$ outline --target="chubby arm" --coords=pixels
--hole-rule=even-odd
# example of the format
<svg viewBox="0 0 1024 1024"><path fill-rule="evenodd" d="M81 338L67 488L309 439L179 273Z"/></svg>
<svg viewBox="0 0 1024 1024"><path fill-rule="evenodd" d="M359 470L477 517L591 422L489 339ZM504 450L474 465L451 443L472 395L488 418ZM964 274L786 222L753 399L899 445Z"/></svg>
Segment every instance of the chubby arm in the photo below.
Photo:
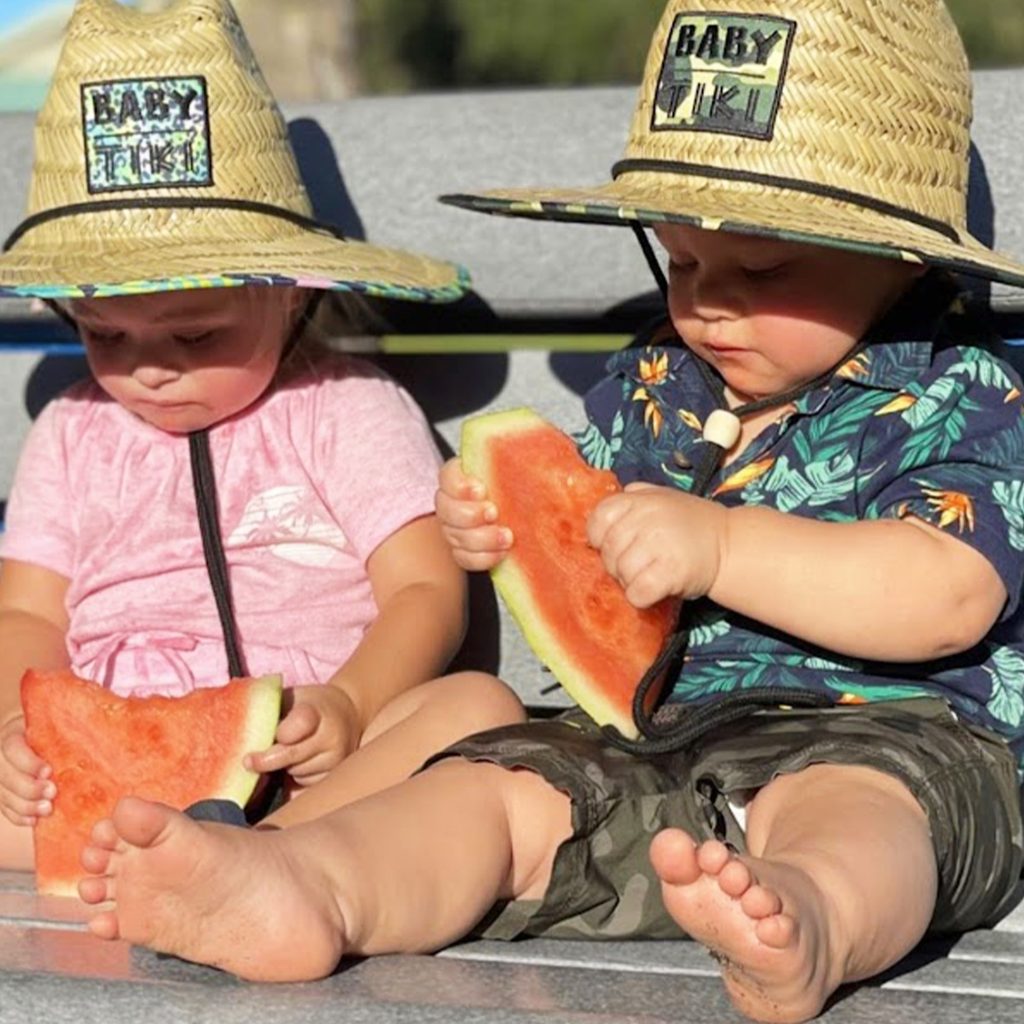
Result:
<svg viewBox="0 0 1024 1024"><path fill-rule="evenodd" d="M967 544L916 518L838 523L820 522L767 509L740 508L727 511L723 549L725 554L709 596L724 606L818 645L854 657L895 662L925 661L965 651L981 640L996 621L1007 600L1006 588L991 562Z"/></svg>
<svg viewBox="0 0 1024 1024"><path fill-rule="evenodd" d="M434 515L412 521L387 538L369 557L367 569L379 613L348 661L323 685L297 687L291 694L294 704L279 726L275 744L264 752L250 755L247 764L256 771L267 772L287 768L299 785L312 785L359 746L364 731L385 705L402 693L441 674L462 643L467 623L467 593L465 577L454 561Z"/></svg>
<svg viewBox="0 0 1024 1024"><path fill-rule="evenodd" d="M15 825L31 826L38 815L49 813L55 790L48 780L49 768L25 743L23 718L20 703L20 679L28 667L45 670L67 668L69 663L65 640L68 625L64 601L69 581L58 574L31 564L8 560L0 567L0 812Z"/></svg>
<svg viewBox="0 0 1024 1024"><path fill-rule="evenodd" d="M467 596L465 576L454 563L435 516L425 516L406 525L382 543L370 557L367 568L379 613L351 658L329 681L353 701L363 730L387 703L403 692L442 673L462 643L467 623Z"/></svg>
<svg viewBox="0 0 1024 1024"><path fill-rule="evenodd" d="M707 596L729 609L817 645L852 657L899 662L924 661L964 651L982 639L997 619L1008 597L1000 577L986 558L955 537L914 518L844 523L823 522L757 507L730 508L668 488L636 485L602 503L591 518L588 535L610 571L623 585L631 602L643 608L672 593L690 599Z"/></svg>
<svg viewBox="0 0 1024 1024"><path fill-rule="evenodd" d="M30 667L43 670L68 668L69 660L65 640L68 624L65 602L69 581L58 573L27 563L9 560L0 567L0 726L21 715L19 685L24 671Z"/></svg>

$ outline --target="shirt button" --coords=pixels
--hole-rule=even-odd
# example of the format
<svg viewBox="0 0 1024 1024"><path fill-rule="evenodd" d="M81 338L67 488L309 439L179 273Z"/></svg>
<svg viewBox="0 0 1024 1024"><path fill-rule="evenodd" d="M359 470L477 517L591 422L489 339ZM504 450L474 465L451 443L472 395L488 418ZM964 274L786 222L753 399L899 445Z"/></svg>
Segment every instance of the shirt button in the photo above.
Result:
<svg viewBox="0 0 1024 1024"><path fill-rule="evenodd" d="M690 459L680 450L675 450L672 454L672 460L676 467L683 470L692 469L693 465Z"/></svg>

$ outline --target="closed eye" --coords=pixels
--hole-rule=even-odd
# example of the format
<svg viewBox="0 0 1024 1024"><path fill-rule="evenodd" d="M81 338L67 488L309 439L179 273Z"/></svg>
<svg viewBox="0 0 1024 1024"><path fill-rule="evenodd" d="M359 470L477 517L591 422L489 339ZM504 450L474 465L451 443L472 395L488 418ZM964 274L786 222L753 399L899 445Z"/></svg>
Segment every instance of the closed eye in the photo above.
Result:
<svg viewBox="0 0 1024 1024"><path fill-rule="evenodd" d="M211 340L216 333L212 330L205 331L193 334L176 334L173 336L176 343L185 347L194 347L201 346Z"/></svg>
<svg viewBox="0 0 1024 1024"><path fill-rule="evenodd" d="M754 267L744 268L744 274L748 279L755 280L770 280L783 276L787 269L787 264L783 263L777 264L765 267Z"/></svg>
<svg viewBox="0 0 1024 1024"><path fill-rule="evenodd" d="M111 346L116 344L123 340L124 336L123 332L105 332L86 327L82 327L82 331L86 339L95 345L104 346Z"/></svg>

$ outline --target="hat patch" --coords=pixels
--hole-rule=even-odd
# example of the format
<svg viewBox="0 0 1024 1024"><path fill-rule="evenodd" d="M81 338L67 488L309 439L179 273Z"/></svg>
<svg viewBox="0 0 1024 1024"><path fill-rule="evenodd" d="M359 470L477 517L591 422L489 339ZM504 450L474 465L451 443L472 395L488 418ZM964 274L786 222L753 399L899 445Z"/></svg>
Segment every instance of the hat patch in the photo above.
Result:
<svg viewBox="0 0 1024 1024"><path fill-rule="evenodd" d="M88 192L93 193L175 187L207 187L213 185L207 86L202 76L110 81L84 84L81 89Z"/></svg>
<svg viewBox="0 0 1024 1024"><path fill-rule="evenodd" d="M798 24L790 20L767 15L734 15L707 12L679 14L670 33L654 105L652 130L701 131L771 140L784 87L789 55Z"/></svg>

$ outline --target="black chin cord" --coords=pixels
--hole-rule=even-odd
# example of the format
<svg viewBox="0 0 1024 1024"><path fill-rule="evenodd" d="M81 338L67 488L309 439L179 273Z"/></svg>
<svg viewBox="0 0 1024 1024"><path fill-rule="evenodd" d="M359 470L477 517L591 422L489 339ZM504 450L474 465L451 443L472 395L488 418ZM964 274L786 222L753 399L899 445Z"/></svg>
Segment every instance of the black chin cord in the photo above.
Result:
<svg viewBox="0 0 1024 1024"><path fill-rule="evenodd" d="M211 461L208 429L189 434L190 455L195 498L205 559L223 633L231 678L243 678L247 676L234 618L229 579L219 526L215 479Z"/></svg>
<svg viewBox="0 0 1024 1024"><path fill-rule="evenodd" d="M189 434L190 455L194 492L206 566L215 600L224 638L230 678L245 678L248 674L238 635L230 589L230 583L219 523L215 477L210 453L209 428ZM302 314L297 320L282 349L282 361L291 355L326 294L317 290L310 298Z"/></svg>
<svg viewBox="0 0 1024 1024"><path fill-rule="evenodd" d="M668 281L645 229L639 222L632 223L634 233L641 248L649 268L657 283L659 290L667 304L669 292L669 286Z"/></svg>

